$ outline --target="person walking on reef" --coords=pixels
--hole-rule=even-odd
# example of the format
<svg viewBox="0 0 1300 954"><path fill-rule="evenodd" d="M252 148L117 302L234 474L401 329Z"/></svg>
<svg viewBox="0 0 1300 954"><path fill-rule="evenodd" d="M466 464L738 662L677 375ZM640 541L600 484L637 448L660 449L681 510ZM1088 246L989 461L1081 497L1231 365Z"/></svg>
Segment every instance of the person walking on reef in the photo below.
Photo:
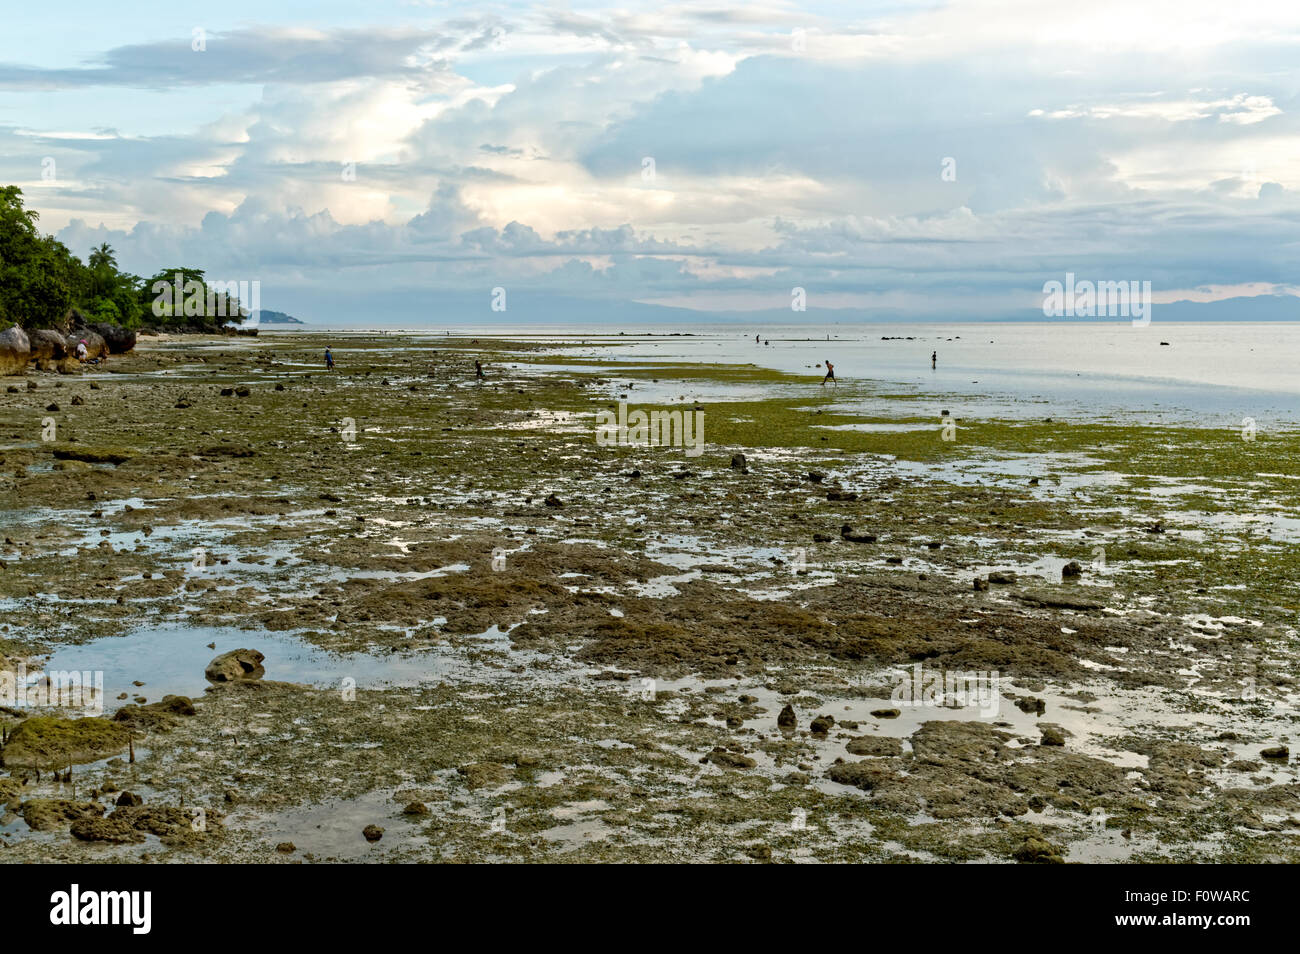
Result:
<svg viewBox="0 0 1300 954"><path fill-rule="evenodd" d="M932 369L937 368L937 351L932 351Z"/></svg>
<svg viewBox="0 0 1300 954"><path fill-rule="evenodd" d="M327 346L324 353L325 362L327 371L334 370L334 359L330 347Z"/></svg>
<svg viewBox="0 0 1300 954"><path fill-rule="evenodd" d="M828 360L825 362L826 366L826 374L821 383L823 387L828 380L837 383L834 373L834 368L831 362Z"/></svg>
<svg viewBox="0 0 1300 954"><path fill-rule="evenodd" d="M485 380L485 374L480 361L476 359L475 363L476 371L476 379L481 380Z"/></svg>

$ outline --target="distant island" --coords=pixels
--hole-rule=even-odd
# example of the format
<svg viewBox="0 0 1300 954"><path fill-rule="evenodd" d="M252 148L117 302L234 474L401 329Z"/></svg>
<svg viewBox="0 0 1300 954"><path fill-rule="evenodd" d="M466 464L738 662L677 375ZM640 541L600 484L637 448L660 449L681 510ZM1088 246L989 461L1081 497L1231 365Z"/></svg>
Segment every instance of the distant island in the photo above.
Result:
<svg viewBox="0 0 1300 954"><path fill-rule="evenodd" d="M282 312L265 309L261 309L259 313L259 324L293 324L302 325L306 323L301 320Z"/></svg>

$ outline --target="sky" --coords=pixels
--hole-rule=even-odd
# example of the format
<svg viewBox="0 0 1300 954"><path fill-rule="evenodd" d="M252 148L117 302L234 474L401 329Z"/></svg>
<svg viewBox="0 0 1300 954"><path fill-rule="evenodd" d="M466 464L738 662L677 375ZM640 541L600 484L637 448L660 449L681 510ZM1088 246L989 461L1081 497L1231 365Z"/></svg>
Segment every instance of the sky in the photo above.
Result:
<svg viewBox="0 0 1300 954"><path fill-rule="evenodd" d="M187 264L223 281L260 281L262 306L330 325L516 323L767 315L795 322L1039 315L1048 280L1150 281L1154 302L1236 303L1246 295L1300 305L1300 3L1187 0L1016 0L702 3L461 3L450 0L134 0L118 6L67 0L25 6L0 39L0 183L19 185L43 226L81 256L103 241L138 275Z"/></svg>

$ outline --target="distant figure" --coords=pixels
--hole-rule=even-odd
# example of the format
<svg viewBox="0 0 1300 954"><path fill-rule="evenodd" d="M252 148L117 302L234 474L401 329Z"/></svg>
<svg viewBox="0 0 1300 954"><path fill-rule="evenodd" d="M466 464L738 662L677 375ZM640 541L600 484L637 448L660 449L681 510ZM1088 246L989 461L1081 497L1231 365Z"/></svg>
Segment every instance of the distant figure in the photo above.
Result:
<svg viewBox="0 0 1300 954"><path fill-rule="evenodd" d="M826 374L821 383L823 387L828 380L837 383L834 373L834 369L832 363L827 360L826 362Z"/></svg>
<svg viewBox="0 0 1300 954"><path fill-rule="evenodd" d="M330 347L325 348L324 356L327 370L333 370L334 366L334 360Z"/></svg>
<svg viewBox="0 0 1300 954"><path fill-rule="evenodd" d="M937 351L932 351L932 369L935 369L937 366Z"/></svg>
<svg viewBox="0 0 1300 954"><path fill-rule="evenodd" d="M760 337L757 333L755 337L755 342L756 344L760 343Z"/></svg>
<svg viewBox="0 0 1300 954"><path fill-rule="evenodd" d="M88 352L86 343L84 339L81 339L78 344L75 351L76 360L84 362L86 360Z"/></svg>
<svg viewBox="0 0 1300 954"><path fill-rule="evenodd" d="M480 361L476 359L475 363L476 371L476 379L481 380L485 380L485 374Z"/></svg>
<svg viewBox="0 0 1300 954"><path fill-rule="evenodd" d="M764 340L764 346L766 346L770 345L770 340Z"/></svg>

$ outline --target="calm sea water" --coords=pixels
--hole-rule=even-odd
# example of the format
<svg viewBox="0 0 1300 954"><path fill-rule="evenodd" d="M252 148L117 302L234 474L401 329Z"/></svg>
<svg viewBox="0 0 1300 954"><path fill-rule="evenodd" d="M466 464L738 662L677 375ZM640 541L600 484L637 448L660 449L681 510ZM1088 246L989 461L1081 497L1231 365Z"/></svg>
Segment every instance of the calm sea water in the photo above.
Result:
<svg viewBox="0 0 1300 954"><path fill-rule="evenodd" d="M594 326L457 327L408 329L435 338L444 334L522 337L579 343L558 353L646 362L751 363L762 367L808 375L814 387L821 379L823 363L829 358L842 382L866 379L925 395L935 407L970 416L1039 417L1054 414L1211 425L1240 430L1244 418L1253 418L1259 426L1288 427L1300 425L1300 323L1153 323L1141 329L1126 323L1073 322L1065 319L1030 323L874 323L848 324L647 326L622 334ZM863 411L900 413L899 408L846 396L846 402ZM717 386L687 396L721 397ZM937 367L931 368L930 353L937 352Z"/></svg>
<svg viewBox="0 0 1300 954"><path fill-rule="evenodd" d="M592 342L617 343L613 355L639 360L744 363L821 378L820 364L830 359L840 379L872 379L930 395L955 413L977 415L1048 416L1058 407L1061 414L1217 424L1237 430L1246 416L1274 426L1300 424L1300 323L1154 323L1142 329L1127 323L1057 323L864 324L821 328L810 325L649 329L660 334L689 331L692 337L635 337L579 328L564 330ZM611 356L610 347L577 348L577 353ZM937 351L937 368L931 369L931 353Z"/></svg>

